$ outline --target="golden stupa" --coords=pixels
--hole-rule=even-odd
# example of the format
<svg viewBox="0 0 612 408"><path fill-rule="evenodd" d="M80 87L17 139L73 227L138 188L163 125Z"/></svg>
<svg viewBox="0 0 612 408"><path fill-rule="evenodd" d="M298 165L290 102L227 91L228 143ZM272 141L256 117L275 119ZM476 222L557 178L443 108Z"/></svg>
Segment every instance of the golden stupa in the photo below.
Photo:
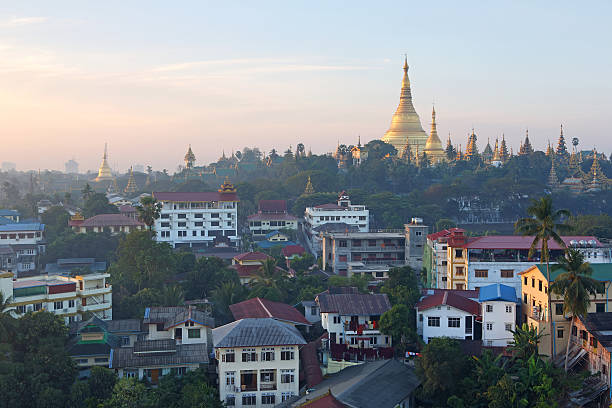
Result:
<svg viewBox="0 0 612 408"><path fill-rule="evenodd" d="M400 155L407 144L413 152L425 150L428 137L423 128L413 105L409 78L408 75L408 69L407 58L403 67L404 73L400 97L400 102L392 118L391 126L381 140L394 146Z"/></svg>
<svg viewBox="0 0 612 408"><path fill-rule="evenodd" d="M446 153L443 148L437 132L436 115L435 108L432 107L432 119L430 135L427 140L425 146L425 152L432 165L446 160Z"/></svg>
<svg viewBox="0 0 612 408"><path fill-rule="evenodd" d="M95 180L96 182L105 181L111 181L114 179L110 166L108 165L107 158L107 144L105 144L105 146L103 160L100 166L99 170L98 175Z"/></svg>

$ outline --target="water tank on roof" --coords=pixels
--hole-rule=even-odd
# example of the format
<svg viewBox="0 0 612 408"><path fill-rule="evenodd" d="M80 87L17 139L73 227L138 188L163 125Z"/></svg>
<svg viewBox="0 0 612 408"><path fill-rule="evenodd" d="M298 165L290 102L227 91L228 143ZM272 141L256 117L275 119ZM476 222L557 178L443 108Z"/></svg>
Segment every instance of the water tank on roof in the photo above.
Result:
<svg viewBox="0 0 612 408"><path fill-rule="evenodd" d="M587 244L586 240L580 240L579 242L580 246L587 246Z"/></svg>
<svg viewBox="0 0 612 408"><path fill-rule="evenodd" d="M589 245L590 245L594 247L598 246L597 245L597 241L595 240L590 240L588 241Z"/></svg>
<svg viewBox="0 0 612 408"><path fill-rule="evenodd" d="M576 240L571 240L570 243L570 245L575 247L576 245L577 247L578 243Z"/></svg>

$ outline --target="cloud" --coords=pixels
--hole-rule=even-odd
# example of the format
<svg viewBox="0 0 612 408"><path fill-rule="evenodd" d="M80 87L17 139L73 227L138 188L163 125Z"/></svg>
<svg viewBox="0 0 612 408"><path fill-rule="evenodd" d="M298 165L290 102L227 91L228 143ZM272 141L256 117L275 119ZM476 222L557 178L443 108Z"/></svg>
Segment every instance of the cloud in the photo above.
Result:
<svg viewBox="0 0 612 408"><path fill-rule="evenodd" d="M0 21L0 27L10 28L42 23L49 19L46 17L13 17L4 21Z"/></svg>

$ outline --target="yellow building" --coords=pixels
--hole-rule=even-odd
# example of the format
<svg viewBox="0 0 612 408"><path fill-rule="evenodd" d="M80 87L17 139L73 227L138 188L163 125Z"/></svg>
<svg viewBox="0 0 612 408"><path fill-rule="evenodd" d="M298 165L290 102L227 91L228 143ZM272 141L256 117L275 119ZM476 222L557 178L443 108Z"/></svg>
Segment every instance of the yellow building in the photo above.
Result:
<svg viewBox="0 0 612 408"><path fill-rule="evenodd" d="M570 319L563 314L563 298L552 293L551 303L552 315L552 336L548 320L547 295L549 284L546 278L546 265L538 264L520 273L522 293L522 321L537 328L539 332L544 334L540 343L539 352L545 355L550 355L550 343L552 338L554 355L565 353L570 327ZM604 283L604 290L592 298L588 312L608 312L612 306L608 297L608 293L612 284L612 264L608 263L590 264L593 271L592 278ZM551 265L551 281L553 280L566 270L560 269L553 270Z"/></svg>

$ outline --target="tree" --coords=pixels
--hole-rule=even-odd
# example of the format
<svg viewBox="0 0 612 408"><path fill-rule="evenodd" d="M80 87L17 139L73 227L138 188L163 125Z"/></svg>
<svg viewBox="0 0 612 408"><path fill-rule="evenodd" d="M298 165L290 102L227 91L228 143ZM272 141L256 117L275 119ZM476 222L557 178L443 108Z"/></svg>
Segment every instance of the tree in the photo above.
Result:
<svg viewBox="0 0 612 408"><path fill-rule="evenodd" d="M137 207L139 215L139 219L148 226L149 230L152 230L155 220L159 218L161 213L162 204L157 201L156 199L151 196L142 197L140 201L141 205Z"/></svg>
<svg viewBox="0 0 612 408"><path fill-rule="evenodd" d="M81 189L81 194L84 202L87 202L95 192L94 191L89 184L90 183L86 183L86 184L82 190Z"/></svg>
<svg viewBox="0 0 612 408"><path fill-rule="evenodd" d="M551 239L562 247L566 247L564 242L561 238L559 234L569 230L567 224L561 223L563 218L569 218L570 214L568 210L554 210L551 196L545 196L538 200L533 200L531 206L527 209L527 213L532 217L519 219L515 224L515 230L522 235L533 236L533 240L529 252L529 258L533 257L539 246L542 261L546 262L546 277L549 285L551 284L549 259L550 255L549 248L549 242ZM547 290L547 318L551 337L550 348L550 357L553 358L552 324L551 293Z"/></svg>
<svg viewBox="0 0 612 408"><path fill-rule="evenodd" d="M117 207L109 203L107 198L105 194L99 193L93 193L86 201L83 210L83 215L88 218L100 214L115 214L119 212Z"/></svg>
<svg viewBox="0 0 612 408"><path fill-rule="evenodd" d="M394 341L394 344L400 344L399 350L403 352L405 350L405 346L408 340L414 340L416 337L416 329L409 324L411 320L410 315L414 313L405 304L398 304L393 306L390 310L382 314L379 321L380 331L385 334L391 336Z"/></svg>
<svg viewBox="0 0 612 408"><path fill-rule="evenodd" d="M0 291L0 344L10 339L14 334L14 326L15 320L12 316L9 308L12 302L12 297L5 298L3 293Z"/></svg>
<svg viewBox="0 0 612 408"><path fill-rule="evenodd" d="M100 401L110 398L117 380L117 376L112 370L99 366L95 366L91 368L91 373L87 381L88 386L90 391L90 395Z"/></svg>
<svg viewBox="0 0 612 408"><path fill-rule="evenodd" d="M123 378L118 380L114 387L111 398L104 404L104 408L140 408L153 407L152 401L150 399L144 384L133 378Z"/></svg>
<svg viewBox="0 0 612 408"><path fill-rule="evenodd" d="M584 255L579 251L570 247L564 257L560 257L558 261L558 265L554 265L553 270L560 269L564 270L555 280L550 286L550 290L557 295L563 296L564 314L571 314L570 325L570 340L575 317L586 316L590 303L590 296L595 295L599 291L603 291L603 285L598 281L591 277L592 269L589 263L584 261ZM567 371L568 358L570 346L570 342L568 339L566 351L565 366L565 371Z"/></svg>
<svg viewBox="0 0 612 408"><path fill-rule="evenodd" d="M41 222L45 224L45 231L46 237L49 242L52 242L59 236L70 230L68 223L70 219L70 215L62 206L53 206L41 215Z"/></svg>
<svg viewBox="0 0 612 408"><path fill-rule="evenodd" d="M513 341L509 348L513 353L513 356L519 359L526 360L533 356L539 357L538 346L544 334L543 333L539 333L537 328L523 323L521 327L516 327L514 331L512 331L513 337Z"/></svg>

